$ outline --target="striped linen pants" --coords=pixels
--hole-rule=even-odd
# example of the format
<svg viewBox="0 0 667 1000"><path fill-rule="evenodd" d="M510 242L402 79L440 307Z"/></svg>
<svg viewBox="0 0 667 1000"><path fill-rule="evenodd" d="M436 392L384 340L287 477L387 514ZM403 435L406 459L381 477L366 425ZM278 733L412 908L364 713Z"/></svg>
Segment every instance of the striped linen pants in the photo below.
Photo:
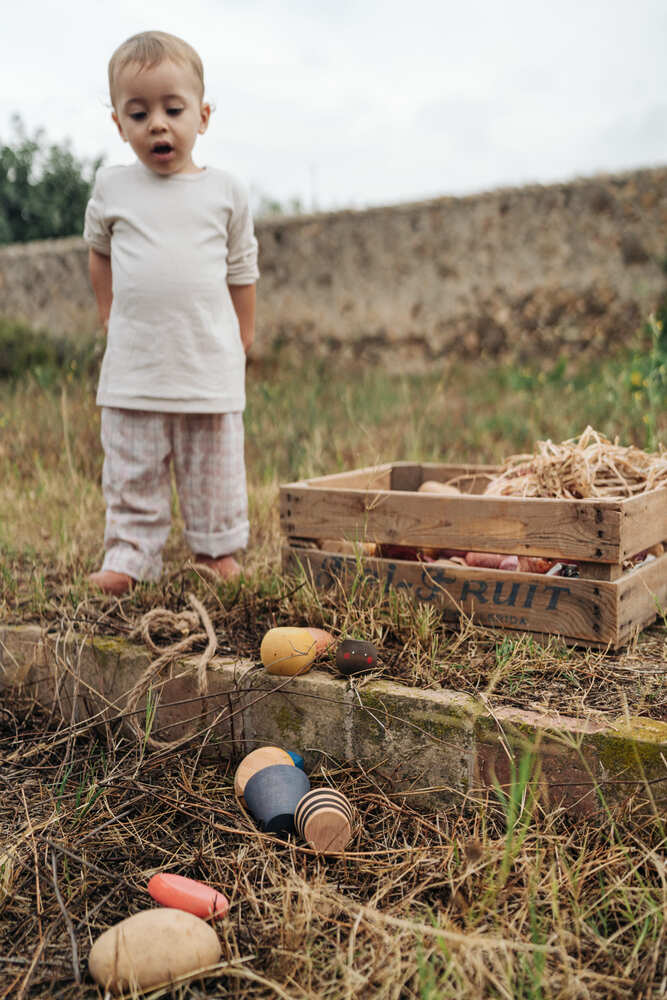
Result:
<svg viewBox="0 0 667 1000"><path fill-rule="evenodd" d="M170 462L173 466L181 511L185 525L185 540L194 553L217 557L231 553L247 545L249 531L242 413L171 413L102 407L101 434L104 456L102 483L106 505L105 556L102 569L125 573L138 580L159 579L162 567L162 550L169 534L171 522L171 487Z"/></svg>

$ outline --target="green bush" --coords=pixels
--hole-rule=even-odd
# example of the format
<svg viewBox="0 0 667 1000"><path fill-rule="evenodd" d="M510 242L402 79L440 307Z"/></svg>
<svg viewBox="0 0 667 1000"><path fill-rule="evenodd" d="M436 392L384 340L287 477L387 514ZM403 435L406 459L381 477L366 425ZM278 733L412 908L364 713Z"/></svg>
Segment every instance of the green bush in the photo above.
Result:
<svg viewBox="0 0 667 1000"><path fill-rule="evenodd" d="M44 387L65 376L73 378L96 373L101 353L101 344L91 341L77 341L61 338L57 339L44 332L34 330L22 324L0 320L0 380L16 380L30 374Z"/></svg>
<svg viewBox="0 0 667 1000"><path fill-rule="evenodd" d="M81 234L86 204L89 198L95 173L102 161L101 157L91 162L78 160L71 151L69 143L49 144L42 128L29 137L20 116L14 116L12 122L14 135L11 143L3 142L0 136L0 244Z"/></svg>

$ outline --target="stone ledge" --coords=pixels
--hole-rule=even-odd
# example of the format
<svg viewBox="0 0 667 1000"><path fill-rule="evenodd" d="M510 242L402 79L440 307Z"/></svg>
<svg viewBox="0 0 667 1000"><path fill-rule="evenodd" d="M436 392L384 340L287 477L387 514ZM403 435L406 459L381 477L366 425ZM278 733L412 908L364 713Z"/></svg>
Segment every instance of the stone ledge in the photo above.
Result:
<svg viewBox="0 0 667 1000"><path fill-rule="evenodd" d="M355 762L376 774L386 794L432 804L454 799L478 801L497 786L507 785L523 751L533 752L539 763L539 786L543 800L583 815L601 811L600 791L609 803L620 803L632 792L661 798L658 790L667 779L667 724L648 719L622 719L616 724L499 706L491 709L480 700L455 691L414 689L384 680L358 679L352 683L317 669L297 678L274 677L248 659L218 658L208 666L208 697L201 698L195 677L196 656L176 661L154 690L159 701L151 732L157 738L203 741L208 755L220 759L237 758L262 743L273 743L302 752L310 769L324 760ZM65 719L127 729L126 695L151 660L146 649L117 638L54 637L33 626L0 628L0 689L19 688L59 711ZM145 699L137 715L145 715Z"/></svg>

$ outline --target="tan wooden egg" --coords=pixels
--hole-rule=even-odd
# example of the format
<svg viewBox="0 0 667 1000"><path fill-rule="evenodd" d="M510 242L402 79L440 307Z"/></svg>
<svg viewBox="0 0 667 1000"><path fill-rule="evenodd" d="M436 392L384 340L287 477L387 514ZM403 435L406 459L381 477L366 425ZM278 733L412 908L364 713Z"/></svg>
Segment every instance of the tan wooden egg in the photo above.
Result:
<svg viewBox="0 0 667 1000"><path fill-rule="evenodd" d="M437 481L424 481L418 488L418 492L424 492L439 493L450 496L461 496L460 491L455 487L450 485L450 484Z"/></svg>
<svg viewBox="0 0 667 1000"><path fill-rule="evenodd" d="M135 990L146 990L214 965L220 960L221 948L216 932L208 923L194 915L178 909L161 908L141 911L112 926L97 939L91 950L88 961L90 973L101 987L114 993Z"/></svg>
<svg viewBox="0 0 667 1000"><path fill-rule="evenodd" d="M288 764L294 766L294 760L286 750L273 746L263 746L253 751L244 758L239 765L235 774L234 785L235 794L242 799L246 784L251 777L263 768L279 764Z"/></svg>

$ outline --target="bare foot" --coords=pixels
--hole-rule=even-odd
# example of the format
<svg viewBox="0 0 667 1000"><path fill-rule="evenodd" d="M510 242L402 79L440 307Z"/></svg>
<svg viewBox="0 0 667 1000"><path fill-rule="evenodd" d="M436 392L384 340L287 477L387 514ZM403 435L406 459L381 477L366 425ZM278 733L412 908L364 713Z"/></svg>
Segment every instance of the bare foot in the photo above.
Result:
<svg viewBox="0 0 667 1000"><path fill-rule="evenodd" d="M117 596L121 596L127 593L133 588L135 581L133 578L126 574L108 570L100 570L100 571L90 574L88 578L89 583L105 593Z"/></svg>
<svg viewBox="0 0 667 1000"><path fill-rule="evenodd" d="M232 555L228 555L216 558L200 554L196 554L194 557L195 566L199 564L205 566L221 579L226 581L230 581L239 577L242 572L240 565Z"/></svg>

